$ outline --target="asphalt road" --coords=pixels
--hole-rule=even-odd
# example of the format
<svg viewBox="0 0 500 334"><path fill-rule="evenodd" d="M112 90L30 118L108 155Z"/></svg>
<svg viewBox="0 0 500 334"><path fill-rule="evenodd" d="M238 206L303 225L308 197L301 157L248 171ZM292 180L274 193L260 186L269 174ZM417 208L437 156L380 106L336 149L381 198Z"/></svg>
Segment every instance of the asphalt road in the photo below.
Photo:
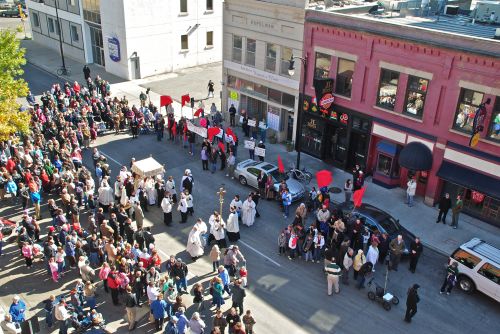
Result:
<svg viewBox="0 0 500 334"><path fill-rule="evenodd" d="M29 88L33 95L40 95L50 89L50 88L54 83L58 82L63 85L63 81L56 76L45 71L29 63L25 63L27 64L23 67L24 71L23 77L28 83Z"/></svg>
<svg viewBox="0 0 500 334"><path fill-rule="evenodd" d="M406 269L407 263L403 261L398 272L391 272L387 289L400 298L402 303L388 312L380 305L367 299L366 290L358 291L353 285L341 287L340 295L326 296L326 280L320 264L305 263L300 260L292 261L277 255L277 239L279 231L291 222L283 219L277 203L261 201L258 208L261 216L251 228L241 227L242 238L239 244L246 257L249 274L248 296L244 307L251 309L257 322L255 329L257 333L464 333L490 333L500 326L500 305L482 294L466 295L456 289L449 297L440 295L439 290L444 274L445 257L426 249L420 261L416 274L412 274ZM108 156L113 179L122 165L128 165L131 158L142 159L151 155L166 166L168 175L173 175L179 186L182 173L187 168L191 168L195 180L194 191L195 217L189 218L187 225L176 224L180 220L176 211L173 226L168 228L162 224L162 212L157 208L152 208L146 215L146 224L151 224L156 238L156 244L165 260L171 254L181 257L189 263L190 274L189 284L199 281L206 282L211 276L211 263L207 256L192 264L185 250L186 238L197 215L207 221L212 210L219 209L218 189L223 183L227 192L223 216L227 218L229 204L234 194L245 195L251 190L228 178L221 171L214 174L202 171L198 152L193 158L179 145L164 141L159 144L154 136L141 136L135 141L125 134L116 136L111 134L98 139L99 149ZM43 317L40 301L53 292L68 291L76 275L72 273L58 284L52 283L46 275L43 266L35 264L35 271L27 270L14 247L9 245L6 250L7 256L0 258L0 301L7 306L13 293L19 293L27 302L31 314L38 313ZM51 85L56 78L28 64L25 69L25 76L34 94L40 93ZM98 301L105 301L101 311L112 327L119 333L126 333L122 309L110 305L110 298L101 292ZM403 321L407 287L418 282L421 300L418 312L410 326ZM20 212L10 210L2 204L0 215L18 217ZM384 271L382 267L378 267L374 277L377 282L383 285ZM143 321L136 332L152 332L151 326ZM247 158L246 152L240 148L240 159ZM90 165L90 152L86 152L85 159ZM188 296L184 298L190 306L192 297ZM48 221L44 219L41 227L46 228ZM229 308L231 302L227 301L224 310ZM207 323L211 324L210 318L206 318Z"/></svg>
<svg viewBox="0 0 500 334"><path fill-rule="evenodd" d="M389 333L421 333L425 332L458 333L488 333L493 328L500 328L499 305L488 297L478 294L468 296L457 290L447 297L438 294L443 277L446 258L430 250L425 250L416 273L412 275L407 269L407 262L402 263L399 272L391 272L387 289L401 298L402 303L388 312L379 305L366 299L366 290L359 291L352 285L342 288L341 294L330 297L326 296L326 280L319 264L304 263L300 260L292 261L277 255L277 238L280 230L292 221L283 219L277 203L261 201L258 207L261 216L251 228L241 227L242 239L240 243L247 260L250 293L247 299L247 307L251 308L257 319L259 332L272 333L366 333L373 330ZM207 220L212 210L219 208L217 191L222 183L227 191L223 216L227 218L229 204L234 194L245 195L251 190L226 177L218 170L214 175L202 170L198 155L191 157L180 145L165 141L158 143L155 136L146 135L134 140L127 135L109 135L100 139L100 148L108 157L114 176L122 165L127 165L133 156L138 160L151 155L166 166L168 175L173 175L178 184L184 169L191 168L195 180L194 191L195 215ZM189 263L189 256L183 251L186 239L195 217L189 219L187 226L176 224L170 228L163 227L161 211L155 207L146 215L153 223L153 231L158 237L157 245L167 254L179 253ZM419 283L421 299L418 313L410 326L402 321L405 309L405 298L408 287L415 283ZM195 276L190 283L207 274L211 269L208 258L190 265L191 271ZM383 284L384 268L378 267L374 278L379 284ZM174 222L179 221L178 217L174 213ZM238 153L246 157L247 152Z"/></svg>

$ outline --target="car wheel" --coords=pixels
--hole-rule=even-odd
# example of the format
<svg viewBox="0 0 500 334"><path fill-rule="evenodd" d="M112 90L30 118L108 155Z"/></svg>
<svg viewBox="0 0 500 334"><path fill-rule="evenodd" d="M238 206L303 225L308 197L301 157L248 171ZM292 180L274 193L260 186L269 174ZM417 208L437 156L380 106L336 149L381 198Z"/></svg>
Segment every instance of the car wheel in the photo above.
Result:
<svg viewBox="0 0 500 334"><path fill-rule="evenodd" d="M247 181L245 177L241 176L240 175L239 180L240 184L245 185L247 185Z"/></svg>
<svg viewBox="0 0 500 334"><path fill-rule="evenodd" d="M466 292L467 293L471 293L475 290L475 286L472 280L469 278L465 276L460 276L459 279L459 285L462 291Z"/></svg>
<svg viewBox="0 0 500 334"><path fill-rule="evenodd" d="M391 304L389 302L385 301L382 303L383 308L387 311L389 311L391 308Z"/></svg>
<svg viewBox="0 0 500 334"><path fill-rule="evenodd" d="M394 305L398 305L399 304L399 300L398 297L394 296L393 297L392 302Z"/></svg>
<svg viewBox="0 0 500 334"><path fill-rule="evenodd" d="M368 294L367 293L369 299L371 300L375 300L375 293L373 291L369 291Z"/></svg>

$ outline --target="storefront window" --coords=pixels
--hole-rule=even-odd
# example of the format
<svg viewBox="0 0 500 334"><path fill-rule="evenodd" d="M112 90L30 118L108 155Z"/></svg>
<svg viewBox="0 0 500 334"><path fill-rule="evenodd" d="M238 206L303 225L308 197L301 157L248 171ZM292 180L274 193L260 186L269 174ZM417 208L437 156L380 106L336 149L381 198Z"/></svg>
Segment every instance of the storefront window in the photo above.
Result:
<svg viewBox="0 0 500 334"><path fill-rule="evenodd" d="M256 40L254 39L247 38L246 43L246 51L245 64L253 67L255 66L255 62L256 44Z"/></svg>
<svg viewBox="0 0 500 334"><path fill-rule="evenodd" d="M230 88L237 88L236 86L236 82L237 78L233 76L229 75L228 74L227 81L227 86Z"/></svg>
<svg viewBox="0 0 500 334"><path fill-rule="evenodd" d="M381 74L379 88L377 104L378 106L386 109L393 110L395 105L398 86L399 76L399 72L397 72L385 69L381 69Z"/></svg>
<svg viewBox="0 0 500 334"><path fill-rule="evenodd" d="M281 59L280 70L280 74L285 76L289 76L288 70L292 53L292 49L287 47L281 47Z"/></svg>
<svg viewBox="0 0 500 334"><path fill-rule="evenodd" d="M483 100L484 94L479 92L474 91L469 89L462 88L453 126L454 129L464 132L471 133L472 131L473 122L476 110Z"/></svg>
<svg viewBox="0 0 500 334"><path fill-rule="evenodd" d="M302 140L301 145L301 149L313 155L320 156L321 154L322 142L321 144L322 133L316 130L310 128L305 125L301 134Z"/></svg>
<svg viewBox="0 0 500 334"><path fill-rule="evenodd" d="M336 88L335 90L336 94L342 95L347 97L351 96L352 83L352 79L354 71L355 62L350 60L339 58L338 62L336 84Z"/></svg>
<svg viewBox="0 0 500 334"><path fill-rule="evenodd" d="M266 45L266 62L265 67L266 71L275 72L276 70L276 62L278 46L276 44L268 43Z"/></svg>
<svg viewBox="0 0 500 334"><path fill-rule="evenodd" d="M233 38L232 58L233 61L236 62L241 63L242 59L242 38L243 37L234 35Z"/></svg>
<svg viewBox="0 0 500 334"><path fill-rule="evenodd" d="M266 86L255 83L254 84L254 88L255 92L261 94L263 98L267 98L268 92L268 88Z"/></svg>
<svg viewBox="0 0 500 334"><path fill-rule="evenodd" d="M286 93L282 93L282 105L292 108L294 108L295 104L295 96Z"/></svg>
<svg viewBox="0 0 500 334"><path fill-rule="evenodd" d="M406 101L404 111L404 113L410 116L421 119L423 115L423 112L425 100L429 82L429 80L413 76L409 76L408 85L406 96Z"/></svg>
<svg viewBox="0 0 500 334"><path fill-rule="evenodd" d="M488 134L488 138L496 140L500 140L500 97L496 97L496 99L494 107L492 114L490 125L490 129Z"/></svg>
<svg viewBox="0 0 500 334"><path fill-rule="evenodd" d="M242 79L240 79L241 85L240 90L245 91L253 92L254 90L254 83L250 81Z"/></svg>
<svg viewBox="0 0 500 334"><path fill-rule="evenodd" d="M314 71L315 78L328 78L331 65L331 56L323 53L317 52L316 51L315 66L315 73Z"/></svg>
<svg viewBox="0 0 500 334"><path fill-rule="evenodd" d="M268 99L271 101L281 104L281 91L276 90L271 88L269 88L268 91Z"/></svg>
<svg viewBox="0 0 500 334"><path fill-rule="evenodd" d="M391 168L392 164L392 157L387 156L383 154L379 154L378 157L377 167L376 171L388 177L390 177Z"/></svg>

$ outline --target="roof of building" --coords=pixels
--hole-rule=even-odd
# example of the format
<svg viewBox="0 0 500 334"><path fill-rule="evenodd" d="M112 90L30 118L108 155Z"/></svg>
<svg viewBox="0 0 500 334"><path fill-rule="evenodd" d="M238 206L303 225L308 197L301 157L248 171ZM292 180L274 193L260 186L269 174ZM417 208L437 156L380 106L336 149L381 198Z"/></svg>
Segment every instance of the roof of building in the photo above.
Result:
<svg viewBox="0 0 500 334"><path fill-rule="evenodd" d="M499 25L474 22L471 16L465 15L435 15L437 10L429 8L425 13L420 9L420 0L411 1L393 1L398 4L397 10L389 10L383 7L384 1L365 2L360 0L309 0L308 10L315 11L336 13L391 24L417 27L441 32L464 36L483 38L500 42L500 39L494 39L496 29L500 27ZM463 13L467 14L471 12L470 10L462 10L459 14Z"/></svg>

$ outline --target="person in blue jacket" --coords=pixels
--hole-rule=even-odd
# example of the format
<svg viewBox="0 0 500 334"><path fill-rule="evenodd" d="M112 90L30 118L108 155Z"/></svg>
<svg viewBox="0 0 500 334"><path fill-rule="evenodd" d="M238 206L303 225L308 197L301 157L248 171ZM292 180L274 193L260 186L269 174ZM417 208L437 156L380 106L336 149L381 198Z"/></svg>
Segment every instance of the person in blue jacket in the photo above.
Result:
<svg viewBox="0 0 500 334"><path fill-rule="evenodd" d="M150 306L152 315L153 315L155 322L156 329L157 331L161 331L163 329L163 325L164 319L166 316L166 312L167 304L163 299L161 294L159 294L156 300L152 302Z"/></svg>
<svg viewBox="0 0 500 334"><path fill-rule="evenodd" d="M25 321L25 314L26 306L24 302L22 301L18 295L13 296L13 301L10 307L9 312L9 313L12 317L12 321L16 323L20 323L24 321Z"/></svg>
<svg viewBox="0 0 500 334"><path fill-rule="evenodd" d="M183 307L179 307L178 311L176 312L175 317L177 317L178 321L177 322L177 327L179 334L183 334L188 332L187 331L189 327L189 321L185 315L185 308Z"/></svg>

